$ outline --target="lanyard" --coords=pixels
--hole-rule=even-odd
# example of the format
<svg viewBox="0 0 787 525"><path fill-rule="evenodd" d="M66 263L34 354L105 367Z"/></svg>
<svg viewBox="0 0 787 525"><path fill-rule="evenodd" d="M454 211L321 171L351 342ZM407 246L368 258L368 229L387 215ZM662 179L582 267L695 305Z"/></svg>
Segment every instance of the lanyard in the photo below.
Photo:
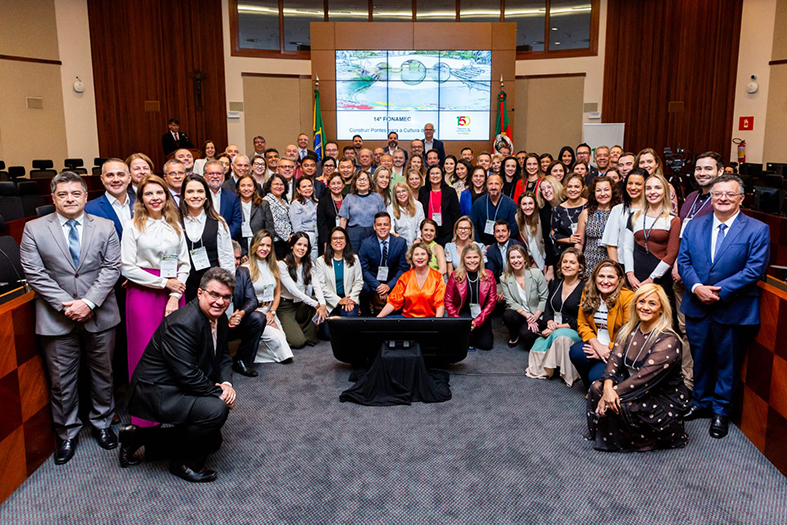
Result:
<svg viewBox="0 0 787 525"><path fill-rule="evenodd" d="M648 347L648 343L650 339L654 332L654 330L651 330L640 349L637 356L635 360L631 361L632 369L639 360L641 353ZM628 358L628 352L635 336L636 331L630 338L623 355L624 356L624 360ZM640 327L640 323L637 326L637 331L641 333Z"/></svg>
<svg viewBox="0 0 787 525"><path fill-rule="evenodd" d="M334 211L335 209L335 214L338 215L340 209L343 201L341 198L338 202L339 203L337 206L337 201L335 201L331 196L331 202L333 203Z"/></svg>
<svg viewBox="0 0 787 525"><path fill-rule="evenodd" d="M495 214L493 220L494 221L496 221L497 214L501 203L500 204L500 200L495 208ZM487 220L489 220L489 209L488 211L489 204L491 200L491 196L487 201L486 208L487 216Z"/></svg>
<svg viewBox="0 0 787 525"><path fill-rule="evenodd" d="M478 286L479 275L477 275L475 280L471 280L468 273L467 278L468 284L468 288L469 304L479 304L479 301L473 301L473 293L475 288L476 294L476 299L480 299L479 295L480 291L475 287Z"/></svg>
<svg viewBox="0 0 787 525"><path fill-rule="evenodd" d="M429 210L428 208L429 215L429 219L433 213L440 213L441 209L441 205L439 203L438 206L437 211L435 211L434 203L436 196L437 198L439 193L441 198L441 190L436 192L430 189L429 200ZM441 199L437 199L439 202Z"/></svg>
<svg viewBox="0 0 787 525"><path fill-rule="evenodd" d="M710 200L710 198L706 198L703 202L699 209L695 209L696 205L700 198L699 192L695 199L692 205L690 212L687 218L691 219L698 213L703 210L705 206Z"/></svg>
<svg viewBox="0 0 787 525"><path fill-rule="evenodd" d="M643 212L643 234L645 241L645 247L646 253L649 253L648 245L650 236L654 227L655 227L658 217L654 218L651 226L649 230L646 227L646 219L647 215L646 212Z"/></svg>

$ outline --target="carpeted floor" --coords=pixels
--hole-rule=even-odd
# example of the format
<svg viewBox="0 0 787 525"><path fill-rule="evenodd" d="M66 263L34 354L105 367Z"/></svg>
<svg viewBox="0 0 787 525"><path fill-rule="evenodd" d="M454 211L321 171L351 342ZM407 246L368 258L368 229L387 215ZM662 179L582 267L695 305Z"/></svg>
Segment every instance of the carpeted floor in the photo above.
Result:
<svg viewBox="0 0 787 525"><path fill-rule="evenodd" d="M638 454L613 454L594 451L582 437L585 425L582 387L567 388L560 380L542 381L524 377L527 353L506 347L502 330L496 329L497 348L489 352L474 352L451 370L452 400L443 404L390 407L367 407L339 403L339 393L348 387L349 368L334 360L328 343L298 351L293 365L259 365L260 378L235 377L239 400L225 427L223 448L209 459L208 466L219 470L218 482L192 486L168 473L166 462L151 462L123 471L117 465L117 451L102 451L85 429L73 461L57 468L50 459L0 507L0 524L100 523L253 523L352 523L683 524L787 524L787 481L734 426L726 439L714 440L707 434L708 419L687 423L690 441L686 449Z"/></svg>

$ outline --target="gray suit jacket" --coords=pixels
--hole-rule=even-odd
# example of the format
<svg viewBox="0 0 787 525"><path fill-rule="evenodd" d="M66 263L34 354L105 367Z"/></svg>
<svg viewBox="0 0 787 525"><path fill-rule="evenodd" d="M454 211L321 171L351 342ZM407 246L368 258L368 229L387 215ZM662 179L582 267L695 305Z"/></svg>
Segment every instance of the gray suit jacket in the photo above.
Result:
<svg viewBox="0 0 787 525"><path fill-rule="evenodd" d="M119 241L113 222L87 213L83 225L79 266L75 268L56 212L29 222L25 226L20 249L21 262L27 280L36 293L36 334L54 336L69 334L77 323L64 316L62 303L79 299L87 299L96 305L91 318L84 324L87 331L95 333L109 329L121 322L113 287L120 276L121 262Z"/></svg>
<svg viewBox="0 0 787 525"><path fill-rule="evenodd" d="M546 304L548 296L548 285L541 271L536 268L525 270L525 291L528 297L521 297L518 285L514 276L510 276L505 280L501 275L500 288L504 295L508 308L515 310L523 309L526 304L531 313L538 311L544 312L546 308Z"/></svg>

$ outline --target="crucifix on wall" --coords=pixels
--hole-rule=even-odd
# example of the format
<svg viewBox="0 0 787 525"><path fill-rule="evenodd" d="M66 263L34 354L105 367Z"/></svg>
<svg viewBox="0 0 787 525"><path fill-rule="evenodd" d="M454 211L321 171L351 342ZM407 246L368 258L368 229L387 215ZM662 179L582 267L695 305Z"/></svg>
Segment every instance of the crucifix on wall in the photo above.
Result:
<svg viewBox="0 0 787 525"><path fill-rule="evenodd" d="M193 80L195 93L196 107L197 110L203 110L202 93L202 82L208 77L207 73L198 69L189 74L189 77Z"/></svg>

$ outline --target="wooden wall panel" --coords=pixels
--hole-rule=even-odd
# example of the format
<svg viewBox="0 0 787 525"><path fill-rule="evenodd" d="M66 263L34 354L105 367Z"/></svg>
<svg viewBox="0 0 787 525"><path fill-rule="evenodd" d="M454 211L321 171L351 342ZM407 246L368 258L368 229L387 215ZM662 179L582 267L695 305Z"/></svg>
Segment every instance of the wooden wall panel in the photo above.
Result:
<svg viewBox="0 0 787 525"><path fill-rule="evenodd" d="M222 18L221 0L173 0L163 3L153 0L118 0L111 2L88 0L91 45L95 82L100 155L123 157L140 150L152 157L159 173L164 160L160 137L167 131L166 121L173 116L181 121L181 130L188 135L199 149L206 139L213 139L222 150L227 142L225 81L222 33L215 23ZM190 77L197 69L207 74L202 84L202 108L198 107L193 81ZM145 101L159 101L160 112L145 112Z"/></svg>
<svg viewBox="0 0 787 525"><path fill-rule="evenodd" d="M609 0L602 118L604 122L622 122L626 123L625 148L635 152L649 146L661 153L665 147L683 147L692 155L711 149L727 157L730 148L742 5L742 0L667 0L660 2L636 0ZM684 112L669 113L668 108L671 101L684 102Z"/></svg>

